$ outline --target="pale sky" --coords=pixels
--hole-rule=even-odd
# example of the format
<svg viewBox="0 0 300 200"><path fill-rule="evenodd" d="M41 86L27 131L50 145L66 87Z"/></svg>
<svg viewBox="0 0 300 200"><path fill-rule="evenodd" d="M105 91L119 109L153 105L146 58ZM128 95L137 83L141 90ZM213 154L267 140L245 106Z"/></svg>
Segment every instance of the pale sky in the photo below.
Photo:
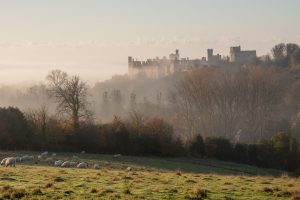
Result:
<svg viewBox="0 0 300 200"><path fill-rule="evenodd" d="M268 53L273 45L282 42L289 42L300 43L300 17L299 12L300 0L168 0L0 0L0 84L7 83L17 83L43 80L50 69L63 69L72 74L78 74L91 83L100 80L108 79L113 73L123 74L127 72L127 59L129 55L141 59L166 56L178 48L183 57L198 58L206 55L206 48L214 48L215 52L227 56L231 45L241 45L243 49L256 49L259 55Z"/></svg>

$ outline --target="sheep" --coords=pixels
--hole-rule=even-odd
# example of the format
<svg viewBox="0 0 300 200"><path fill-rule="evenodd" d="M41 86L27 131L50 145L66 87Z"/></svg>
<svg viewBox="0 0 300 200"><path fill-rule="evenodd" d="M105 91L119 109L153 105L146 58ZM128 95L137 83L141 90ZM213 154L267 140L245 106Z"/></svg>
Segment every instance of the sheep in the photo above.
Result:
<svg viewBox="0 0 300 200"><path fill-rule="evenodd" d="M61 166L62 167L66 167L66 168L71 166L71 165L70 161L66 161L62 163Z"/></svg>
<svg viewBox="0 0 300 200"><path fill-rule="evenodd" d="M30 161L34 160L34 156L28 156L28 160Z"/></svg>
<svg viewBox="0 0 300 200"><path fill-rule="evenodd" d="M83 149L83 151L81 151L81 154L85 154L86 153Z"/></svg>
<svg viewBox="0 0 300 200"><path fill-rule="evenodd" d="M54 159L51 157L48 158L44 161L47 162L49 164L53 164L54 163Z"/></svg>
<svg viewBox="0 0 300 200"><path fill-rule="evenodd" d="M132 171L132 168L131 167L127 167L126 170L127 171Z"/></svg>
<svg viewBox="0 0 300 200"><path fill-rule="evenodd" d="M62 163L61 167L67 167L65 168L72 167L76 167L76 166L78 162L70 161L66 161Z"/></svg>
<svg viewBox="0 0 300 200"><path fill-rule="evenodd" d="M29 156L25 155L20 158L20 159L22 162L27 161L28 158L27 157Z"/></svg>
<svg viewBox="0 0 300 200"><path fill-rule="evenodd" d="M4 166L7 158L3 158L5 159L2 159L0 166Z"/></svg>
<svg viewBox="0 0 300 200"><path fill-rule="evenodd" d="M110 163L107 161L104 162L105 165L109 165Z"/></svg>
<svg viewBox="0 0 300 200"><path fill-rule="evenodd" d="M97 163L95 164L94 165L94 169L100 169L100 165Z"/></svg>
<svg viewBox="0 0 300 200"><path fill-rule="evenodd" d="M16 161L17 162L21 162L22 160L22 158L20 157L15 157Z"/></svg>
<svg viewBox="0 0 300 200"><path fill-rule="evenodd" d="M5 162L5 167L12 166L10 167L15 167L16 161L17 160L13 157L10 157L6 159Z"/></svg>
<svg viewBox="0 0 300 200"><path fill-rule="evenodd" d="M78 163L79 162L71 161L70 163L70 167L76 167L76 166Z"/></svg>
<svg viewBox="0 0 300 200"><path fill-rule="evenodd" d="M24 157L23 155L20 159L21 162L26 161L30 161L34 160L34 156L30 156L26 155Z"/></svg>
<svg viewBox="0 0 300 200"><path fill-rule="evenodd" d="M54 166L58 166L56 167L61 166L63 166L61 165L65 162L61 160L58 160L54 162Z"/></svg>
<svg viewBox="0 0 300 200"><path fill-rule="evenodd" d="M48 151L42 153L38 156L38 160L40 160L45 159L48 155Z"/></svg>
<svg viewBox="0 0 300 200"><path fill-rule="evenodd" d="M87 168L88 166L88 164L84 162L82 162L78 164L77 167L78 168Z"/></svg>
<svg viewBox="0 0 300 200"><path fill-rule="evenodd" d="M56 157L57 154L56 153L52 153L52 157Z"/></svg>
<svg viewBox="0 0 300 200"><path fill-rule="evenodd" d="M122 156L121 154L116 154L115 153L114 158L118 158Z"/></svg>

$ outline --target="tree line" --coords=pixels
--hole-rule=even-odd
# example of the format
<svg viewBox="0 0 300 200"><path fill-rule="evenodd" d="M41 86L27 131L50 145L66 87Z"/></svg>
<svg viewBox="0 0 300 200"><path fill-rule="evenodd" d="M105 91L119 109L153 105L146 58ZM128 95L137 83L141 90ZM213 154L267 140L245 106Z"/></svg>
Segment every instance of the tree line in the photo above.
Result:
<svg viewBox="0 0 300 200"><path fill-rule="evenodd" d="M172 126L163 120L158 118L153 118L145 120L133 112L131 120L123 120L119 117L115 116L111 123L101 125L85 123L80 125L75 134L72 126L67 127L62 125L60 121L54 118L48 118L45 126L35 119L26 117L18 108L8 107L10 108L0 108L0 149L5 150L33 150L68 151L79 152L83 150L91 153L122 154L126 155L149 156L177 157L188 156L200 158L206 158L243 163L263 167L280 169L283 170L296 171L300 169L300 155L299 146L297 140L288 133L280 133L274 134L270 140L262 140L255 144L238 143L234 143L225 138L219 137L208 137L204 138L200 135L195 136L189 140L185 141L175 136Z"/></svg>

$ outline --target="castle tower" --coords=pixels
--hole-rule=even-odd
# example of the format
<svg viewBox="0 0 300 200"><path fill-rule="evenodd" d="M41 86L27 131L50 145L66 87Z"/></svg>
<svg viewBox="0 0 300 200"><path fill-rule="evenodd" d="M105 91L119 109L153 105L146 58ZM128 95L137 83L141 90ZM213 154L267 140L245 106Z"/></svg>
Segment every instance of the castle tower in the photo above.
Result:
<svg viewBox="0 0 300 200"><path fill-rule="evenodd" d="M210 61L211 61L211 60L213 56L213 49L207 49L207 60Z"/></svg>
<svg viewBox="0 0 300 200"><path fill-rule="evenodd" d="M175 51L175 59L178 60L179 60L180 56L179 55L179 50L177 48Z"/></svg>

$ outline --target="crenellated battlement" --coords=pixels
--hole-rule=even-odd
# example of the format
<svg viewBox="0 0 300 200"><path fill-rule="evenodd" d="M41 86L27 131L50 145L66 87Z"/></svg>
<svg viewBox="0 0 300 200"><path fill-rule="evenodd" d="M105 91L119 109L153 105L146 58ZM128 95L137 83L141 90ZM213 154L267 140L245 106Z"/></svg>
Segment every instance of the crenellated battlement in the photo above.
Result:
<svg viewBox="0 0 300 200"><path fill-rule="evenodd" d="M219 65L223 62L229 62L229 61L240 64L243 64L256 57L256 51L241 51L241 47L240 46L236 47L230 47L230 57L223 57L219 54L214 55L213 49L207 49L207 58L205 57L198 59L180 58L179 50L176 48L175 52L170 54L168 58L164 57L161 58L157 57L153 59L148 59L145 61L140 61L137 59L133 59L130 55L128 58L128 73L131 79L139 75L143 75L147 77L156 79L170 75L179 72L187 70L192 68L199 67L204 67L212 65Z"/></svg>
<svg viewBox="0 0 300 200"><path fill-rule="evenodd" d="M201 60L197 59L195 60L191 60L188 58L180 58L179 51L180 50L175 50L175 53L169 54L169 58L165 57L161 58L157 57L154 59L148 59L145 61L140 61L131 57L128 57L128 62L129 76L132 78L138 75L139 74L143 74L149 78L155 78L155 79L170 75L176 72L185 70L189 68L196 67L198 67L205 64L206 60Z"/></svg>

